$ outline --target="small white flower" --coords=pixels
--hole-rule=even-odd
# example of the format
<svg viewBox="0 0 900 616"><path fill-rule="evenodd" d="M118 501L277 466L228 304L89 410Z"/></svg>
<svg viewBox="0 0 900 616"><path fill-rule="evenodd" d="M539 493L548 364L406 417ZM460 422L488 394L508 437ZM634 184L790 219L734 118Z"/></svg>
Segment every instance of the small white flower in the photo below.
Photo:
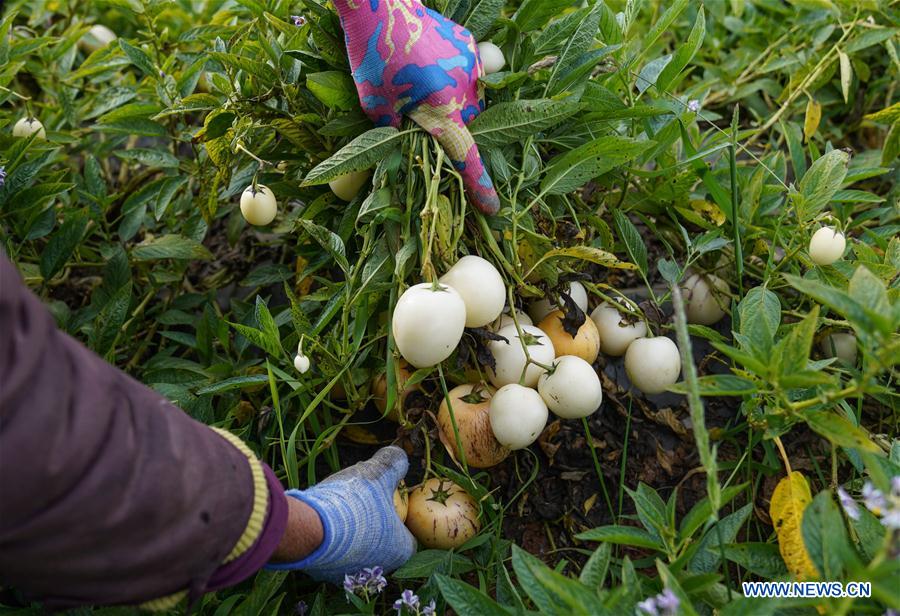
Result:
<svg viewBox="0 0 900 616"><path fill-rule="evenodd" d="M689 111L695 113L699 111L701 107L699 100L692 99L687 102L687 107Z"/></svg>

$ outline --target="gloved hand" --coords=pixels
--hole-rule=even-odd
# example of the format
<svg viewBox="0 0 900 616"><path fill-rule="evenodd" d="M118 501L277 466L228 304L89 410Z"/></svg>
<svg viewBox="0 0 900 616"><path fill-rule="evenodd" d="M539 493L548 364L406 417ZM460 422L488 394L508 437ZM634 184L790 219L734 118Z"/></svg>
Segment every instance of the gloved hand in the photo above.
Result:
<svg viewBox="0 0 900 616"><path fill-rule="evenodd" d="M469 198L479 210L487 214L496 214L500 204L496 191L473 138L466 125L484 109L483 92L477 81L484 73L476 42L466 29L421 4L418 0L333 0L339 13L352 70L363 110L377 125L399 127L403 116L409 117L438 140L461 175Z"/></svg>
<svg viewBox="0 0 900 616"><path fill-rule="evenodd" d="M338 472L307 490L288 490L286 494L310 506L320 517L323 528L323 541L315 551L301 561L266 565L269 570L302 570L315 579L340 584L346 574L355 575L363 569L378 566L389 572L401 566L415 553L415 540L398 516L393 504L393 493L408 470L407 455L402 449L392 446L381 449L370 459Z"/></svg>

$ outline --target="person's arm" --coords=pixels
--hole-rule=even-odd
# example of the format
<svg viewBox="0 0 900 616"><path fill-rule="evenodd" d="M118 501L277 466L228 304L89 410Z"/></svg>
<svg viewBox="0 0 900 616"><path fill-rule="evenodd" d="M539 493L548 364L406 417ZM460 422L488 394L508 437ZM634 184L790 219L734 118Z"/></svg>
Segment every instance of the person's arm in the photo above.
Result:
<svg viewBox="0 0 900 616"><path fill-rule="evenodd" d="M160 609L242 581L270 562L272 568L302 570L315 578L339 583L343 576L376 565L390 571L402 565L415 551L415 541L393 510L393 492L409 466L405 452L395 447L382 448L373 458L342 471L304 491L290 490L286 495L276 476L235 436L197 422L149 388L116 369L55 327L52 317L38 299L26 289L13 265L0 253L0 584L10 585L51 607L142 603L147 608Z"/></svg>
<svg viewBox="0 0 900 616"><path fill-rule="evenodd" d="M58 329L40 300L25 288L16 269L0 254L0 584L10 585L51 606L151 603L150 607L159 607L243 580L257 571L276 553L302 557L321 543L321 525L311 508L298 508L288 501L276 476L234 436L200 424L152 390L113 367ZM285 534L290 506L293 531Z"/></svg>

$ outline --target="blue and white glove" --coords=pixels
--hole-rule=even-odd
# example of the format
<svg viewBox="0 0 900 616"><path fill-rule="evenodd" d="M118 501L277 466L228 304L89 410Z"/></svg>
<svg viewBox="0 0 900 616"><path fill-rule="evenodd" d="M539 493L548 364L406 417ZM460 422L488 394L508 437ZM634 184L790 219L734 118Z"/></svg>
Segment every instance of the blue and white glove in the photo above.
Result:
<svg viewBox="0 0 900 616"><path fill-rule="evenodd" d="M393 503L393 495L399 482L408 472L407 454L397 446L382 448L370 459L338 472L307 490L288 490L286 494L303 502L316 511L321 520L323 528L323 541L315 551L301 561L266 565L269 570L302 570L315 579L340 584L346 575L355 575L365 568L381 567L386 571L393 571L402 565L416 552L415 540L398 516Z"/></svg>

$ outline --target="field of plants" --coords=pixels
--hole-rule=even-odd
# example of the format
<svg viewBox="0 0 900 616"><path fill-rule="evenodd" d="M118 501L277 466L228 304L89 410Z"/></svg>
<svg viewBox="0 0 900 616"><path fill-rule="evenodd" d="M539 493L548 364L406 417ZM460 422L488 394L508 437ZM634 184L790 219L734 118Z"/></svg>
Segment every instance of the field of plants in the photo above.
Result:
<svg viewBox="0 0 900 616"><path fill-rule="evenodd" d="M335 7L325 0L12 0L0 21L0 233L2 247L63 329L197 418L240 436L291 488L306 487L394 442L410 455L407 523L419 540L419 553L382 583L379 572L348 580L344 588L316 583L300 573L261 572L251 581L204 597L194 609L201 614L685 614L896 614L900 609L900 276L900 4L885 0L429 0L425 4L467 28L483 46L485 110L468 124L501 201L493 217L474 208L458 166L439 142L408 119L399 128L374 125L362 110ZM869 582L871 597L745 598L742 582L771 581ZM41 613L8 589L3 613ZM127 608L97 608L77 613L132 613Z"/></svg>

